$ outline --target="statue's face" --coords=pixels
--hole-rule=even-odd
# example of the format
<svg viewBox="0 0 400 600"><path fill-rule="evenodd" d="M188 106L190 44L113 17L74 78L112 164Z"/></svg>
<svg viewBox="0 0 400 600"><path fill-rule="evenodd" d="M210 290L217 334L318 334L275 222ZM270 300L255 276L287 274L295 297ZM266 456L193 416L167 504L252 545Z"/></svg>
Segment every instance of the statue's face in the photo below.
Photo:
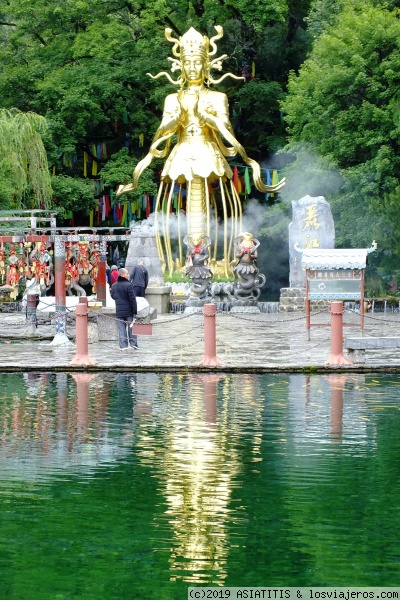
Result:
<svg viewBox="0 0 400 600"><path fill-rule="evenodd" d="M244 233L243 236L243 240L247 242L251 242L253 239L253 235L250 233Z"/></svg>
<svg viewBox="0 0 400 600"><path fill-rule="evenodd" d="M200 82L204 81L204 59L198 55L185 57L183 61L183 67L186 80L193 83Z"/></svg>

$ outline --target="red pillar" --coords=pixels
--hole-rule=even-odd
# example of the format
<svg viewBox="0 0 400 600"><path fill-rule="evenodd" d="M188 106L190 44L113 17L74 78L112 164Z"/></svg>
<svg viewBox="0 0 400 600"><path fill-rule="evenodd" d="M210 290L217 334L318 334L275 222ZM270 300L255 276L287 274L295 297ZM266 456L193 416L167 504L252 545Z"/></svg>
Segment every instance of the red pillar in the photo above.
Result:
<svg viewBox="0 0 400 600"><path fill-rule="evenodd" d="M199 364L199 366L223 366L223 363L217 358L216 353L216 304L205 304L203 309L204 317L204 332L205 352L203 360Z"/></svg>
<svg viewBox="0 0 400 600"><path fill-rule="evenodd" d="M76 314L76 354L70 365L95 365L95 362L90 357L88 353L88 321L87 317L88 313L87 298L82 298L83 302L79 302L76 306L75 316Z"/></svg>
<svg viewBox="0 0 400 600"><path fill-rule="evenodd" d="M106 261L101 260L98 264L98 275L96 283L96 292L97 300L102 302L103 306L106 306Z"/></svg>
<svg viewBox="0 0 400 600"><path fill-rule="evenodd" d="M337 301L335 302L331 302L331 354L329 359L324 365L349 365L353 363L343 355L343 301Z"/></svg>

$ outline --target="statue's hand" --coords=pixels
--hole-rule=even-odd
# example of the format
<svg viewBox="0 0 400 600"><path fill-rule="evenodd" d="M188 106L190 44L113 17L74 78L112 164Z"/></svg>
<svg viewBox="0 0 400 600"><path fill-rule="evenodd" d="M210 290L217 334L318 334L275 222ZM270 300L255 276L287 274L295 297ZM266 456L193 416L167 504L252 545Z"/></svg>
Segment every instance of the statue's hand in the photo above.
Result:
<svg viewBox="0 0 400 600"><path fill-rule="evenodd" d="M122 185L122 184L118 186L116 193L117 197L121 196L121 195L135 190L132 184Z"/></svg>
<svg viewBox="0 0 400 600"><path fill-rule="evenodd" d="M211 103L208 103L205 108L205 111L208 115L217 116L218 114L214 107Z"/></svg>
<svg viewBox="0 0 400 600"><path fill-rule="evenodd" d="M182 106L182 102L184 97L184 91L185 90L181 89L177 92L178 101L181 106Z"/></svg>
<svg viewBox="0 0 400 600"><path fill-rule="evenodd" d="M183 123L187 114L188 110L188 109L186 105L185 90L181 89L180 89L177 94L178 101L178 105L176 108L176 112L175 117L178 122Z"/></svg>

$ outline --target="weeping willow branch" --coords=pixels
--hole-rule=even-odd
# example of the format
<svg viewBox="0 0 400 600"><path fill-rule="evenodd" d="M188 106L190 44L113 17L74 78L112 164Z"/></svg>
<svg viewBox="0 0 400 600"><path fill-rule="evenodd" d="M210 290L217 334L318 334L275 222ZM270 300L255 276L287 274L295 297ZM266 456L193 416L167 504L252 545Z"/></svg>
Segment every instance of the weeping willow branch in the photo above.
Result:
<svg viewBox="0 0 400 600"><path fill-rule="evenodd" d="M16 109L0 109L0 176L7 177L11 185L16 203L20 205L27 194L32 195L31 202L32 207L49 207L52 195L46 151L44 147L42 137L46 133L47 126L45 118L32 112L24 113Z"/></svg>

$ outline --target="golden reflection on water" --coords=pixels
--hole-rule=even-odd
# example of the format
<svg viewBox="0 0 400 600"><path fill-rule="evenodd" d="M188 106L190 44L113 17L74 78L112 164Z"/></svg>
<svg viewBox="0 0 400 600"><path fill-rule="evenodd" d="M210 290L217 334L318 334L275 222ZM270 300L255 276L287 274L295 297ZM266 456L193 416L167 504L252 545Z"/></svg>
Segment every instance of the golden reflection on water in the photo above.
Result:
<svg viewBox="0 0 400 600"><path fill-rule="evenodd" d="M255 378L244 376L240 378L211 374L192 377L188 386L186 378L167 376L162 379L162 395L169 408L164 417L162 442L154 437L145 421L141 422L137 444L142 461L147 465L149 460L156 460L162 493L167 507L161 523L157 522L155 526L168 526L173 535L173 543L170 549L169 567L171 580L181 579L187 582L223 584L227 576L227 561L230 547L233 542L228 538L227 523L242 518L231 505L232 491L241 468L241 459L238 447L232 440L238 440L247 420L252 423L251 429L253 437L252 453L257 458L262 437L261 430L263 400L256 400ZM221 400L217 407L217 391ZM257 422L260 428L257 432Z"/></svg>
<svg viewBox="0 0 400 600"><path fill-rule="evenodd" d="M117 460L132 451L143 469L155 479L164 512L155 511L153 552L162 551L167 555L170 580L180 580L191 583L224 585L228 574L228 560L231 548L238 544L239 533L247 528L246 513L240 504L243 472L260 475L263 460L270 460L265 442L268 435L278 466L276 477L283 477L290 492L282 499L291 528L310 554L319 554L306 534L310 517L307 485L330 483L330 474L326 464L327 447L337 454L346 443L357 445L375 442L375 426L367 416L379 400L379 390L372 389L365 375L345 374L320 377L279 375L273 384L253 375L201 374L192 376L144 374L101 377L89 374L56 374L55 379L56 399L48 395L49 375L27 374L25 378L25 395L14 392L0 406L0 420L2 428L1 468L33 481L38 473L54 473L57 469L82 465L86 468ZM114 395L114 409L119 410L121 401L126 402L115 423L109 413L110 395ZM125 410L131 411L125 426Z"/></svg>

